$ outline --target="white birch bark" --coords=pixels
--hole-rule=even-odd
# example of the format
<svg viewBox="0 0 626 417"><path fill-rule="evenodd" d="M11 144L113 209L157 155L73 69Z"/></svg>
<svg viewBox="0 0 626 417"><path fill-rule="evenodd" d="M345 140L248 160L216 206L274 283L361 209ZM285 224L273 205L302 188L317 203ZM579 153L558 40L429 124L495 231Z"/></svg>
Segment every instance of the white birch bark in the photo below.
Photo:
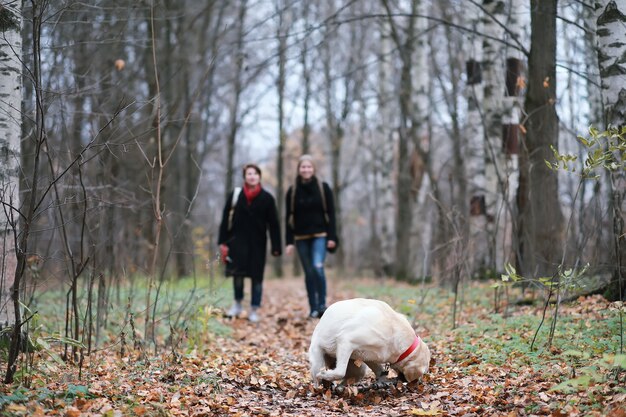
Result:
<svg viewBox="0 0 626 417"><path fill-rule="evenodd" d="M586 100L589 106L588 120L590 125L602 129L603 121L603 110L601 84L598 61L598 43L596 33L596 15L594 7L594 0L587 0L581 6L581 12L585 30L584 49L585 56L584 61L588 69L585 80ZM602 264L609 264L611 256L612 238L611 230L603 225L603 220L601 216L598 220L597 232L593 243L594 253L590 258ZM596 213L603 213L608 212L609 191L611 187L609 173L605 171L602 175L602 185L598 187L593 186L591 201L588 206L593 207ZM585 213L581 208L579 217L581 225L585 220ZM580 205L585 204L587 200L583 198ZM580 149L581 154L586 150ZM582 226L578 229L583 230Z"/></svg>
<svg viewBox="0 0 626 417"><path fill-rule="evenodd" d="M622 126L626 120L626 0L595 1L595 7L597 18L597 33L599 62L603 101L607 125Z"/></svg>
<svg viewBox="0 0 626 417"><path fill-rule="evenodd" d="M381 52L380 52L378 105L381 110L380 115L380 123L377 128L380 139L374 157L374 165L376 190L375 191L376 198L373 204L377 219L378 234L380 243L380 252L378 262L384 274L391 275L393 268L395 249L395 210L394 197L395 193L394 176L394 168L396 164L394 159L395 149L395 138L392 126L395 127L393 105L396 101L392 99L393 83L393 65L392 42L389 37L383 36L381 40ZM383 32L388 33L389 29Z"/></svg>
<svg viewBox="0 0 626 417"><path fill-rule="evenodd" d="M416 129L416 149L426 150L429 142L429 97L430 75L429 69L430 45L427 34L429 23L425 16L429 15L431 1L421 0L417 7L417 17L415 23L416 42L414 60L414 94ZM413 272L416 277L429 275L433 220L433 206L427 198L429 185L429 181L425 164L422 158L413 161L419 165L415 168L420 178L414 178L414 185L417 189L417 202L413 206L413 221L412 245L414 249L412 253L414 268Z"/></svg>
<svg viewBox="0 0 626 417"><path fill-rule="evenodd" d="M504 30L503 25L506 20L504 1L498 1L484 0L485 12L483 22L484 32L486 36L483 45L483 80L484 96L483 100L485 135L485 164L486 190L485 194L486 212L492 221L488 222L488 250L487 267L492 268L501 268L503 259L502 252L504 247L501 243L499 238L506 227L507 213L505 203L507 184L505 157L502 143L503 127L502 122L504 114L502 105L504 98L506 67L505 60L506 53L504 45L500 40L504 38Z"/></svg>
<svg viewBox="0 0 626 417"><path fill-rule="evenodd" d="M491 220L488 224L490 241L489 256L489 263L501 271L505 263L513 263L515 256L512 243L513 235L513 221L516 191L518 187L518 154L506 154L503 142L503 126L510 125L513 129L517 129L521 119L523 104L523 93L524 77L522 73L517 80L518 94L508 94L506 87L507 60L519 60L523 65L525 56L521 48L527 44L524 28L529 21L527 8L522 0L512 0L508 2L484 0L484 7L489 16L485 19L484 30L487 37L484 43L485 115L487 131L486 154L486 202L487 214ZM522 133L518 130L518 143L521 142ZM504 39L506 44L495 40Z"/></svg>
<svg viewBox="0 0 626 417"><path fill-rule="evenodd" d="M604 109L605 122L608 127L619 127L623 128L626 124L626 0L597 0L594 5L597 17L598 62L600 71L602 98ZM624 298L626 270L626 242L624 230L624 213L626 209L626 174L622 171L612 171L610 175L610 203L613 228L612 232L615 237L615 269L612 282L608 288L609 299L615 300Z"/></svg>
<svg viewBox="0 0 626 417"><path fill-rule="evenodd" d="M5 326L14 322L14 317L10 300L10 291L14 281L17 262L16 256L14 228L17 224L18 217L16 209L19 205L19 175L18 171L20 156L21 122L21 56L22 52L21 35L22 18L21 13L22 1L12 1L0 8L0 32L0 90L0 248L0 326Z"/></svg>
<svg viewBox="0 0 626 417"><path fill-rule="evenodd" d="M467 121L465 130L467 139L467 176L469 185L468 189L470 198L475 206L474 209L470 208L469 219L469 248L468 265L471 272L475 272L486 267L487 257L487 218L485 213L470 213L478 209L480 198L484 198L486 187L484 133L481 107L483 103L483 89L480 83L470 80L468 73L466 96L468 106ZM469 49L466 58L467 62L473 61L479 65L473 69L480 73L480 64L483 58L482 38L478 35L482 32L481 11L477 7L469 10L470 15L468 22L473 31L470 35Z"/></svg>
<svg viewBox="0 0 626 417"><path fill-rule="evenodd" d="M593 5L587 4L582 4L582 15L585 31L585 61L589 69L586 75L586 88L587 100L589 107L589 118L590 124L598 127L602 121L603 117L601 86L598 61L598 40L596 34L596 21L597 17ZM587 2L592 2L596 0L587 0Z"/></svg>

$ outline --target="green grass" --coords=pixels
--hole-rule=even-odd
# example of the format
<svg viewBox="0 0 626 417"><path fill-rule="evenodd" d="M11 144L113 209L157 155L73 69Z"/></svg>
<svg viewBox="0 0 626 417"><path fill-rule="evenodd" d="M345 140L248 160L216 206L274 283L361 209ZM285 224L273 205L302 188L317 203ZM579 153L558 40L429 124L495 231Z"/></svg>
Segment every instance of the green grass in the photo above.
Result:
<svg viewBox="0 0 626 417"><path fill-rule="evenodd" d="M153 289L151 297L153 303L158 295L154 317L156 327L155 332L157 340L163 341L170 337L173 341L177 335L171 333L185 333L187 340L192 344L197 343L206 338L206 334L228 334L229 328L220 324L215 318L220 312L215 309L224 307L230 302L231 296L230 280L218 278L211 282L208 277L186 278L175 280L164 280L157 294L157 289ZM136 332L143 337L147 298L146 277L130 277L128 281L114 288L110 288L107 309L107 323L104 336L113 342L124 332L127 343L132 343L132 331L131 318ZM29 311L37 313L38 321L30 330L36 336L65 335L66 288L39 292L28 307ZM86 315L85 308L88 304L87 284L78 290L79 317L81 329L86 326L84 319ZM150 313L152 317L154 304L152 304ZM94 320L96 302L94 299Z"/></svg>

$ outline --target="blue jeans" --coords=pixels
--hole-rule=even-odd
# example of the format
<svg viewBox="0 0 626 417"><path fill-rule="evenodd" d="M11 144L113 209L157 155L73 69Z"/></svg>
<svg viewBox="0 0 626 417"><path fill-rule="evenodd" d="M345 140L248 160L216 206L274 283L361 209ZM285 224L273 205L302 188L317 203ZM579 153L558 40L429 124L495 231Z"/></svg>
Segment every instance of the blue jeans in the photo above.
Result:
<svg viewBox="0 0 626 417"><path fill-rule="evenodd" d="M251 307L260 307L261 303L262 293L262 281L260 280L254 281L256 280L251 279L252 283L251 288ZM237 302L241 302L244 297L244 276L234 276L233 279L234 293L234 297Z"/></svg>
<svg viewBox="0 0 626 417"><path fill-rule="evenodd" d="M305 275L305 283L307 291L309 304L311 312L315 311L322 312L326 307L326 280L324 270L324 265L326 254L326 237L316 237L316 238L297 240L295 243Z"/></svg>

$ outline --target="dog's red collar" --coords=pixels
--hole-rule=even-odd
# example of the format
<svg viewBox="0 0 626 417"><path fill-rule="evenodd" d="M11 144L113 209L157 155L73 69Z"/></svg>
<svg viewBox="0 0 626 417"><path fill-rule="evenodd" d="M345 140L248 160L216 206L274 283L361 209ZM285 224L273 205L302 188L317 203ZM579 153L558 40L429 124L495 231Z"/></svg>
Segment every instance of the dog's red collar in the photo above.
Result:
<svg viewBox="0 0 626 417"><path fill-rule="evenodd" d="M420 338L416 335L413 342L409 348L401 354L395 363L397 363L401 361L411 354L416 348L420 342Z"/></svg>

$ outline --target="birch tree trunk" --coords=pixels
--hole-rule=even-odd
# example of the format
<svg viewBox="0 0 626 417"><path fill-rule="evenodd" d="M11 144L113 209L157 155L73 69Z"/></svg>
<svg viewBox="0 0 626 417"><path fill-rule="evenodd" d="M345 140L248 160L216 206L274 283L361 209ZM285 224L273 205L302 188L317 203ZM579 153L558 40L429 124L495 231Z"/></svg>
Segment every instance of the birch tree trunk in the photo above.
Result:
<svg viewBox="0 0 626 417"><path fill-rule="evenodd" d="M483 127L483 115L481 109L483 104L482 69L483 54L482 41L478 34L482 32L481 11L476 8L472 8L473 14L468 22L472 30L466 64L467 72L467 87L466 94L468 110L466 130L467 152L467 176L469 184L469 192L470 198L468 263L470 274L483 274L487 267L487 220L485 204L486 179L485 172L485 133Z"/></svg>
<svg viewBox="0 0 626 417"><path fill-rule="evenodd" d="M381 110L380 115L380 121L376 129L380 139L375 149L373 157L374 194L373 207L373 222L375 226L375 240L379 243L374 247L378 249L375 262L377 275L384 276L392 276L394 268L394 256L395 246L394 231L395 219L394 212L395 208L394 199L394 165L395 136L393 131L395 107L392 101L393 79L393 66L392 43L388 36L381 34L380 44L381 48L379 55L379 79L377 99L378 106Z"/></svg>
<svg viewBox="0 0 626 417"><path fill-rule="evenodd" d="M594 0L588 0L581 4L581 13L584 24L585 32L584 42L585 62L592 70L588 71L586 79L586 94L589 105L588 124L602 128L604 119L601 86L598 59L598 42L596 34L597 18L594 6ZM606 226L606 222L600 213L608 213L610 196L609 190L611 190L610 173L604 171L600 180L601 184L593 187L591 202L587 203L597 214L594 218L594 227L597 231L592 245L593 253L590 258L599 264L608 265L612 262L613 255L612 228ZM581 207L580 224L584 223L586 215L582 215L583 211ZM586 202L581 198L581 205Z"/></svg>
<svg viewBox="0 0 626 417"><path fill-rule="evenodd" d="M17 264L16 247L19 202L19 164L20 158L22 82L21 76L22 70L22 40L21 36L22 16L22 1L14 1L0 7L0 154L0 327L15 324L15 317L11 295L15 278Z"/></svg>
<svg viewBox="0 0 626 417"><path fill-rule="evenodd" d="M554 277L561 261L563 236L563 217L558 196L558 177L556 172L547 167L545 161L553 158L551 146L558 150L558 118L555 107L556 97L556 32L557 0L531 0L531 46L529 58L529 79L525 105L526 121L525 125L527 132L525 147L521 152L520 171L520 182L518 190L520 258L518 266L523 275L530 277Z"/></svg>
<svg viewBox="0 0 626 417"><path fill-rule="evenodd" d="M485 134L485 168L486 184L485 203L487 219L488 241L487 267L494 272L502 268L505 263L513 261L513 210L518 172L519 123L522 107L521 94L524 84L523 73L525 52L522 39L524 16L522 0L501 1L483 0L484 13L483 20L485 38L483 44L484 106Z"/></svg>
<svg viewBox="0 0 626 417"><path fill-rule="evenodd" d="M597 32L599 64L606 125L623 126L626 120L626 6L626 0L596 1L595 5L597 17Z"/></svg>
<svg viewBox="0 0 626 417"><path fill-rule="evenodd" d="M599 63L605 124L607 128L611 127L624 128L626 124L626 0L595 1L595 7L597 18L598 60ZM622 172L612 172L610 178L611 194L609 207L612 215L615 255L615 268L612 281L607 292L607 297L611 299L624 299L626 295L626 236L624 230L624 198L626 191L626 174Z"/></svg>
<svg viewBox="0 0 626 417"><path fill-rule="evenodd" d="M417 198L412 217L424 221L414 223L411 246L414 250L411 262L414 276L425 276L430 275L430 260L433 222L431 220L433 216L433 207L429 199L427 204L427 185L430 180L428 175L430 160L425 150L429 148L430 136L429 132L430 126L429 108L430 96L430 75L428 62L430 55L430 44L428 40L428 20L430 1L420 0L416 8L417 16L415 23L415 54L413 63L414 95L415 108L411 124L415 126L414 149L411 160L412 188L413 193Z"/></svg>
<svg viewBox="0 0 626 417"><path fill-rule="evenodd" d="M519 184L519 155L523 134L520 126L524 109L524 96L526 89L526 68L527 58L529 53L527 49L528 39L525 29L529 26L530 17L527 11L527 0L510 0L506 25L507 29L505 38L509 44L506 50L505 94L503 102L502 134L503 146L502 152L504 168L501 194L504 200L502 210L496 213L497 231L496 229L495 254L496 265L501 267L505 263L515 264L517 227L516 218L516 195Z"/></svg>
<svg viewBox="0 0 626 417"><path fill-rule="evenodd" d="M586 84L589 107L589 119L592 125L599 126L603 120L603 108L601 86L601 80L599 72L599 50L598 37L596 33L597 25L597 19L596 10L594 5L597 0L587 0L581 5L582 9L581 13L585 30L585 49L586 53L585 62L590 64L595 70L590 70L587 75L586 80Z"/></svg>

